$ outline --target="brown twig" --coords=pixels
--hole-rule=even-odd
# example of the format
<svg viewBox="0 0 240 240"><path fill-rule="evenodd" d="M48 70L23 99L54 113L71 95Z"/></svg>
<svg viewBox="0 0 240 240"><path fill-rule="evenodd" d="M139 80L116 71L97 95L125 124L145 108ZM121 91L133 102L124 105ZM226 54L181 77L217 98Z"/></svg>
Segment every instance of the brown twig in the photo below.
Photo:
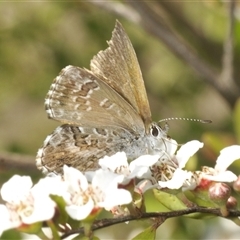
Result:
<svg viewBox="0 0 240 240"><path fill-rule="evenodd" d="M230 0L230 1L226 3L228 8L228 30L227 28L226 38L223 47L222 67L222 71L219 83L222 87L223 88L229 89L230 92L232 88L236 91L239 91L235 84L233 77L233 61L234 57L233 50L233 39L234 19L234 14L235 2L234 0Z"/></svg>
<svg viewBox="0 0 240 240"><path fill-rule="evenodd" d="M9 153L0 153L0 171L18 170L22 170L27 172L36 173L34 172L39 173L39 172L36 167L35 160L36 159L32 156L24 155Z"/></svg>
<svg viewBox="0 0 240 240"><path fill-rule="evenodd" d="M161 218L161 220L162 224L166 219L170 218L177 217L193 213L204 213L222 217L222 215L220 209L216 208L207 208L196 206L197 207L192 207L187 209L169 212L154 212L144 213L140 216L142 217L136 216L130 216L132 215L116 218L106 219L96 220L92 226L92 231L94 231L114 225L121 223L143 219L156 218ZM79 229L72 230L66 233L61 236L61 239L64 239L69 236L73 234L84 234L84 230L83 228L79 228ZM229 212L229 216L227 217L239 217L240 215L240 211L235 210Z"/></svg>

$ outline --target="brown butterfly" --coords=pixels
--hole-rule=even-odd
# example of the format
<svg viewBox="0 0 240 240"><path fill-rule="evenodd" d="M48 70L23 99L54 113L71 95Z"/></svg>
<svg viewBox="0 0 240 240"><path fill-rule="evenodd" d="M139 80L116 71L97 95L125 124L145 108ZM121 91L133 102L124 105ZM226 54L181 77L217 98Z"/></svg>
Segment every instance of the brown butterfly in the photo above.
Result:
<svg viewBox="0 0 240 240"><path fill-rule="evenodd" d="M124 151L130 160L144 154L154 154L159 153L165 149L164 139L166 139L166 132L156 123L152 122L150 109L144 84L141 72L135 52L129 38L120 23L117 20L111 39L108 43L109 47L105 50L98 53L91 61L90 70L73 66L68 66L63 69L53 82L47 95L45 101L45 106L48 117L64 123L45 139L42 148L38 151L36 160L38 168L45 173L52 172L57 173L61 173L64 164L74 167L82 171L90 170L94 170L98 168L98 160L106 155L110 156L120 151Z"/></svg>

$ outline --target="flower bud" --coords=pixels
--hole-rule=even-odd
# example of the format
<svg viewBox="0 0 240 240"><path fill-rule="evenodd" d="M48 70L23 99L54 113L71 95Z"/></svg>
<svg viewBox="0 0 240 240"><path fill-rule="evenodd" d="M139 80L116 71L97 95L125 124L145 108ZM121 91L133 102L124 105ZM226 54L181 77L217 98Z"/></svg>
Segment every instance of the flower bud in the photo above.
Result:
<svg viewBox="0 0 240 240"><path fill-rule="evenodd" d="M209 197L211 200L219 205L220 205L224 204L225 205L231 194L231 189L227 184L223 183L213 183L209 188Z"/></svg>
<svg viewBox="0 0 240 240"><path fill-rule="evenodd" d="M235 197L231 196L230 196L227 201L227 208L230 209L236 210L238 205L237 199Z"/></svg>
<svg viewBox="0 0 240 240"><path fill-rule="evenodd" d="M222 216L226 217L229 213L227 208L226 205L231 193L231 189L227 184L223 183L214 183L210 186L209 190L208 195L209 193L209 198L216 204L220 207L220 209Z"/></svg>

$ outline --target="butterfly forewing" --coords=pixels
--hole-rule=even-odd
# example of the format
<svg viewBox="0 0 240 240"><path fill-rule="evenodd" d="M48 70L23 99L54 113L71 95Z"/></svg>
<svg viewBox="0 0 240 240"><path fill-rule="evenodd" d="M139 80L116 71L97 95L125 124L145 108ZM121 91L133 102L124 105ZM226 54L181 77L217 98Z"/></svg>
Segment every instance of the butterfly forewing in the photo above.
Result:
<svg viewBox="0 0 240 240"><path fill-rule="evenodd" d="M123 28L121 24L117 20L111 39L108 43L109 47L105 50L100 52L92 59L91 64L91 69L93 73L113 88L131 104L142 118L146 126L151 122L151 114L143 79L142 75L136 55L133 47L129 38Z"/></svg>
<svg viewBox="0 0 240 240"><path fill-rule="evenodd" d="M49 117L50 118L61 121L63 123L74 124L83 127L97 127L110 126L121 127L135 132L144 133L144 126L140 117L131 105L126 101L113 89L95 76L88 70L72 66L68 66L61 71L59 76L54 81L47 95L45 102L45 107Z"/></svg>

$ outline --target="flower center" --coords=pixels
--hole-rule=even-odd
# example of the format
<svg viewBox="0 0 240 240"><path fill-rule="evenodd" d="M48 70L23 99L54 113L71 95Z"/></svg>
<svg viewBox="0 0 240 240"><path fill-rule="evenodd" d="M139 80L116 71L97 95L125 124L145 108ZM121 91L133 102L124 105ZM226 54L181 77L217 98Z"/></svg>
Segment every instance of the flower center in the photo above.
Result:
<svg viewBox="0 0 240 240"><path fill-rule="evenodd" d="M161 158L157 163L153 165L150 169L152 173L153 178L157 181L168 181L173 178L172 177L174 173L178 167L177 163L172 159L168 157L166 158Z"/></svg>
<svg viewBox="0 0 240 240"><path fill-rule="evenodd" d="M103 202L105 197L104 193L103 192L100 188L96 186L94 187L91 185L89 185L87 192L87 194L91 197L94 202L94 205L97 206L99 202Z"/></svg>

